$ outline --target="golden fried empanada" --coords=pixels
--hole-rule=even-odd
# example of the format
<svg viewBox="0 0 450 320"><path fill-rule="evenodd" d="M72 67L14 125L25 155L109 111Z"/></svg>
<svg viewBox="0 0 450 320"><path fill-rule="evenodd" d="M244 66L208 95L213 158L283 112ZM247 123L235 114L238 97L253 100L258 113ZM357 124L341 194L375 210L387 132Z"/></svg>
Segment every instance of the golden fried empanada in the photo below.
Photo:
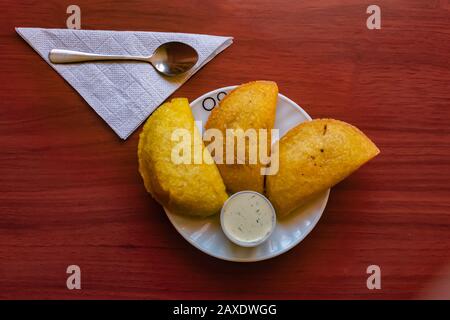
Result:
<svg viewBox="0 0 450 320"><path fill-rule="evenodd" d="M268 197L274 206L279 217L286 215L319 193L333 186L345 178L379 153L379 150L374 143L357 128L345 122L329 119L319 119L305 122L292 129L280 139L278 149L271 152L278 152L279 158L279 172L275 175L267 176L266 191Z"/></svg>
<svg viewBox="0 0 450 320"><path fill-rule="evenodd" d="M224 202L228 198L223 181L215 164L202 142L200 133L195 125L194 120L188 100L184 98L178 98L164 104L151 115L147 121L140 136L138 149L139 167L146 189L159 203L174 213L198 216L207 216L219 212ZM178 129L185 130L192 135L192 141L199 141L201 152L204 158L197 164L193 163L174 163L172 153L179 141L173 139L173 132ZM188 150L193 152L194 142Z"/></svg>
<svg viewBox="0 0 450 320"><path fill-rule="evenodd" d="M205 127L207 130L212 128L221 130L225 138L227 129L243 129L241 130L254 129L256 130L263 129L268 129L268 149L270 149L270 131L274 125L276 106L278 94L278 88L276 82L266 81L254 81L239 86L228 94L211 113ZM237 151L234 156L234 164L217 164L227 189L232 193L244 190L251 190L263 193L264 189L264 177L261 173L262 164L259 160L252 165L246 157L245 163L239 164L237 160ZM224 155L223 159L226 159L226 142L224 138ZM256 145L259 145L259 139ZM248 156L248 148L246 153Z"/></svg>

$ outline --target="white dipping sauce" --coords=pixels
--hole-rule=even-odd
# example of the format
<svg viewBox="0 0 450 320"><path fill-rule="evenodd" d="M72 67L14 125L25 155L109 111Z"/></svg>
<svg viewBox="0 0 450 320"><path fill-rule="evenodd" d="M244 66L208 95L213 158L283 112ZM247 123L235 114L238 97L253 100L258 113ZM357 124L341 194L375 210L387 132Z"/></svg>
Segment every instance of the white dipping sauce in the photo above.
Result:
<svg viewBox="0 0 450 320"><path fill-rule="evenodd" d="M238 244L246 246L250 246L258 244L268 236L273 231L276 220L275 211L267 198L256 192L250 191L243 191L235 194L230 197L225 204L222 210L221 223L225 233L232 241Z"/></svg>

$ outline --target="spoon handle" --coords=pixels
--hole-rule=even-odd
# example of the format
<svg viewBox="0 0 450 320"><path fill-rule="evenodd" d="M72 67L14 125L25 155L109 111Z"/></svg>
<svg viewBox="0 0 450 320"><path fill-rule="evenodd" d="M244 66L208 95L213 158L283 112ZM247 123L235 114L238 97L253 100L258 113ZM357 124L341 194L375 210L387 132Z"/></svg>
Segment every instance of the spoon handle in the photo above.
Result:
<svg viewBox="0 0 450 320"><path fill-rule="evenodd" d="M61 63L71 63L92 61L113 60L133 60L149 62L149 57L141 56L112 55L105 55L74 51L69 50L57 49L52 49L49 54L49 58L52 63L60 64Z"/></svg>

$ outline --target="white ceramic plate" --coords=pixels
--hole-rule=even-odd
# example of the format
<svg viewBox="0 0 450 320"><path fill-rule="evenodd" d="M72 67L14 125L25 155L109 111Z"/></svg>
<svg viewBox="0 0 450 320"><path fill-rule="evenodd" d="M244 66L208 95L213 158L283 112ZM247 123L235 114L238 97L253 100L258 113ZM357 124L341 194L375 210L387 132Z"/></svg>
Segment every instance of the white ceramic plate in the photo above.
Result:
<svg viewBox="0 0 450 320"><path fill-rule="evenodd" d="M250 248L241 247L232 243L221 230L219 214L206 218L195 218L173 214L165 209L167 215L174 226L181 235L196 248L210 255L220 259L239 262L248 262L264 260L280 255L292 248L305 238L314 227L320 218L328 200L329 189L305 206L283 219L278 219L276 228L270 238L262 244L256 247ZM290 129L300 123L312 119L299 105L281 94L278 94L276 118L274 127L279 129L280 138ZM229 86L212 91L196 99L191 104L194 117L204 125L209 116L210 112L226 94L237 86Z"/></svg>

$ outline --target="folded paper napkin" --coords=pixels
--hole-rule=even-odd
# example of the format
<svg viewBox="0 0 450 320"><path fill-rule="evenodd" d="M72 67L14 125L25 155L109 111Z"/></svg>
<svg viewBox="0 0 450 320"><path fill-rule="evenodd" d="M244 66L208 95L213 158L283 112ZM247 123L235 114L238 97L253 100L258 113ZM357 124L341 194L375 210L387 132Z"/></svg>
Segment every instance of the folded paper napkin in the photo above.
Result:
<svg viewBox="0 0 450 320"><path fill-rule="evenodd" d="M33 28L15 28L20 36L76 90L122 139L126 139L159 105L204 65L232 43L232 38L206 35L177 33L121 31L107 31ZM150 64L143 62L122 61L94 62L67 64L52 64L47 57L51 49L64 49L102 54L149 55L161 44L170 41L178 41L186 43L194 47L199 55L199 60L193 69L182 75L172 78L163 76L157 73Z"/></svg>

